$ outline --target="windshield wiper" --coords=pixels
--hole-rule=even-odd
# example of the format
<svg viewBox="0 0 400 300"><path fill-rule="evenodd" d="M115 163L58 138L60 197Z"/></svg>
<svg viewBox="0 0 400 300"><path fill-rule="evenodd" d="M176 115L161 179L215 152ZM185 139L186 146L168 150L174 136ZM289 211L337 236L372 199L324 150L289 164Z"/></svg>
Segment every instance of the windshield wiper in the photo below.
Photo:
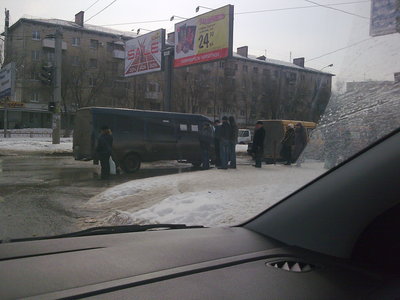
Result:
<svg viewBox="0 0 400 300"><path fill-rule="evenodd" d="M39 237L34 237L14 239L6 240L0 240L0 243L13 242L17 242L39 240L52 239L73 237L77 237L98 235L111 234L122 233L137 232L150 231L163 230L182 229L201 228L205 227L200 225L189 226L182 224L158 224L140 225L134 224L132 225L108 226L94 227L80 231L70 233L51 236Z"/></svg>

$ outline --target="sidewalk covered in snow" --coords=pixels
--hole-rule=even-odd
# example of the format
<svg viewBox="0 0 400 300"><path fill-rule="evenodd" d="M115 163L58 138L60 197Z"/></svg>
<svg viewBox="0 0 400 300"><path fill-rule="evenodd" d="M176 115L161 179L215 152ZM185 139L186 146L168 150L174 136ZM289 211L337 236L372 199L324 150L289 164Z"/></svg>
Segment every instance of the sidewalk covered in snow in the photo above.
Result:
<svg viewBox="0 0 400 300"><path fill-rule="evenodd" d="M103 224L116 225L137 223L141 224L156 223L183 223L189 225L222 226L238 224L256 215L318 176L325 172L322 162L306 162L301 167L277 165L265 165L260 169L253 168L249 162L240 164L237 169L221 170L213 169L209 170L156 177L131 181L111 188L91 199L87 204L88 208L110 212L103 220Z"/></svg>

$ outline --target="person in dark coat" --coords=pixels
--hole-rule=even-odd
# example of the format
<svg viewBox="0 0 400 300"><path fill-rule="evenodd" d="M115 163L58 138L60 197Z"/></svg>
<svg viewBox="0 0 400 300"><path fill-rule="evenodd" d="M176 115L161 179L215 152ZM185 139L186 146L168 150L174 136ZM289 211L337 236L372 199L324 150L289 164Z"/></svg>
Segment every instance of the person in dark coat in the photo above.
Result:
<svg viewBox="0 0 400 300"><path fill-rule="evenodd" d="M255 157L255 163L254 167L259 168L261 168L261 164L263 156L264 150L265 130L263 126L263 122L262 121L258 121L255 126L255 131L253 139L252 150L253 153Z"/></svg>
<svg viewBox="0 0 400 300"><path fill-rule="evenodd" d="M229 162L230 160L229 168L237 169L236 168L236 145L238 142L238 127L233 116L230 116L229 119L229 123L231 127L231 131L229 149Z"/></svg>
<svg viewBox="0 0 400 300"><path fill-rule="evenodd" d="M206 170L210 168L209 162L210 156L211 144L213 141L213 131L209 123L204 123L199 133L199 138L200 146L202 154L202 167L205 171Z"/></svg>
<svg viewBox="0 0 400 300"><path fill-rule="evenodd" d="M220 127L221 125L219 120L218 119L214 121L214 141L215 159L215 164L218 168L221 164L220 155Z"/></svg>
<svg viewBox="0 0 400 300"><path fill-rule="evenodd" d="M280 154L286 162L285 165L291 165L292 161L292 147L294 144L294 136L295 134L294 129L294 125L292 124L288 124L284 137L281 142L282 146Z"/></svg>
<svg viewBox="0 0 400 300"><path fill-rule="evenodd" d="M110 128L107 126L103 126L101 129L101 134L99 138L98 139L97 147L96 148L96 152L101 165L101 179L108 179L110 175L110 159L112 151L113 139Z"/></svg>
<svg viewBox="0 0 400 300"><path fill-rule="evenodd" d="M297 161L297 166L300 166L301 162L300 161L300 156L307 144L307 135L305 127L300 122L295 125L294 133L295 131L294 140L294 147L293 154L292 158L294 163L296 159Z"/></svg>
<svg viewBox="0 0 400 300"><path fill-rule="evenodd" d="M218 132L219 136L220 146L220 156L221 164L220 169L228 169L229 146L230 142L231 134L231 127L229 123L228 122L228 117L224 116L222 119L222 124L220 127L220 131Z"/></svg>

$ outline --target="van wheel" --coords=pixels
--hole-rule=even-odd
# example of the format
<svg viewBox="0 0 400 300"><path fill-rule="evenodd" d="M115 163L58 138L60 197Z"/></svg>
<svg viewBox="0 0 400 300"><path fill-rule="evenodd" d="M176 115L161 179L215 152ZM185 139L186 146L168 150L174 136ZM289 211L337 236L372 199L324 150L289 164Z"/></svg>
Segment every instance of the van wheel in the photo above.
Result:
<svg viewBox="0 0 400 300"><path fill-rule="evenodd" d="M126 155L123 160L121 166L123 170L127 173L133 173L140 169L141 161L138 155L137 155L133 153Z"/></svg>
<svg viewBox="0 0 400 300"><path fill-rule="evenodd" d="M197 168L201 166L202 162L192 162L193 167L196 167Z"/></svg>

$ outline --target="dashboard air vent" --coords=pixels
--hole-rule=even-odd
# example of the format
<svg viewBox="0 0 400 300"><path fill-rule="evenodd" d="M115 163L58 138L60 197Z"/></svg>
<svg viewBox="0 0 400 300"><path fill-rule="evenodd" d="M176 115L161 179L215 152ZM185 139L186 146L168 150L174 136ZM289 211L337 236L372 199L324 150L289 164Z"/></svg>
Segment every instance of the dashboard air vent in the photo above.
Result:
<svg viewBox="0 0 400 300"><path fill-rule="evenodd" d="M293 272L307 272L312 270L316 267L312 264L307 263L295 260L294 258L293 260L287 259L282 259L282 260L270 262L269 262L265 264L271 267L288 271Z"/></svg>

